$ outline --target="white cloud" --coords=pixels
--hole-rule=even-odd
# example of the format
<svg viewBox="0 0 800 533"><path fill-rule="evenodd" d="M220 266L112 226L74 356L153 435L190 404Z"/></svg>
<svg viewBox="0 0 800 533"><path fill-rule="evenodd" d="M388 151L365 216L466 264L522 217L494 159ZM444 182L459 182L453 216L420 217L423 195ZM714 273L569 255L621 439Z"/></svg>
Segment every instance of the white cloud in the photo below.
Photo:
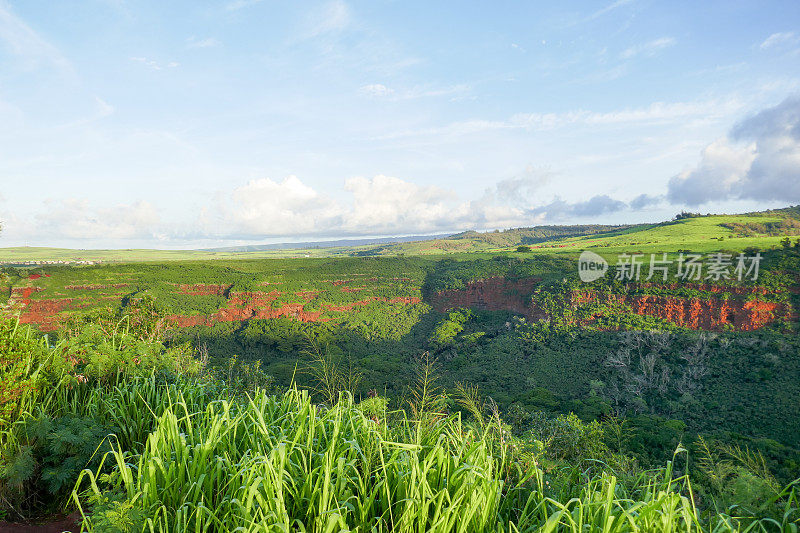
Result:
<svg viewBox="0 0 800 533"><path fill-rule="evenodd" d="M446 96L458 97L467 95L470 89L470 85L460 84L445 87L425 86L416 86L409 89L399 90L394 89L382 84L368 84L359 88L359 93L365 96L376 98L384 98L397 101L404 100L410 100L422 98L432 98Z"/></svg>
<svg viewBox="0 0 800 533"><path fill-rule="evenodd" d="M353 195L352 209L343 215L344 227L351 232L377 233L397 230L401 228L407 228L413 231L428 231L435 230L450 223L451 204L456 198L454 193L432 186L421 186L393 177L379 175L372 178L357 177L346 180L345 189Z"/></svg>
<svg viewBox="0 0 800 533"><path fill-rule="evenodd" d="M188 227L165 223L154 205L144 201L100 208L84 199L48 200L43 203L43 211L28 219L20 219L5 208L2 216L4 237L22 243L51 244L68 240L84 243L129 241L169 243L190 240L196 243L210 240L221 241L233 239L257 240L273 238L325 237L428 233L521 226L580 218L585 219L620 210L628 204L606 196L595 196L586 201L568 202L557 198L547 204L540 203L539 191L552 177L552 171L528 167L521 175L498 182L477 198L462 200L454 190L418 184L391 176L353 177L345 180L343 189L349 195L340 201L307 185L294 175L279 181L264 178L252 180L228 192L219 192L215 201L197 209L196 221Z"/></svg>
<svg viewBox="0 0 800 533"><path fill-rule="evenodd" d="M621 59L631 59L637 56L651 57L660 51L675 45L677 41L671 37L662 37L651 41L630 47L623 51L621 54Z"/></svg>
<svg viewBox="0 0 800 533"><path fill-rule="evenodd" d="M165 68L175 68L179 66L179 62L171 61L163 65L158 62L154 60L149 59L145 57L131 57L130 60L135 62L140 63L153 70L162 70Z"/></svg>
<svg viewBox="0 0 800 533"><path fill-rule="evenodd" d="M684 171L670 181L669 186L669 197L672 202L694 206L713 200L721 200L730 196L733 188L744 179L756 155L756 148L754 144L739 146L732 144L727 138L721 138L713 142L703 150L700 162L696 168Z"/></svg>
<svg viewBox="0 0 800 533"><path fill-rule="evenodd" d="M359 92L363 95L370 97L380 98L390 96L394 94L394 90L382 84L368 84L360 87Z"/></svg>
<svg viewBox="0 0 800 533"><path fill-rule="evenodd" d="M350 194L349 201L339 202L305 184L295 176L290 176L280 182L265 178L254 180L236 190L221 202L221 223L205 237L254 239L276 237L328 236L354 236L444 232L475 228L482 229L528 225L554 220L564 220L576 217L589 218L623 209L628 204L605 196L596 196L586 201L572 203L557 199L546 205L536 205L536 192L554 175L548 170L527 168L521 176L499 181L479 198L468 200L460 199L455 191L417 184L391 176L353 177L344 181L344 190ZM213 209L206 208L201 212L198 227L210 229Z"/></svg>
<svg viewBox="0 0 800 533"><path fill-rule="evenodd" d="M320 194L310 187L304 184L295 176L289 176L280 183L267 178L252 180L245 185L234 190L231 196L232 208L227 214L228 221L233 224L232 231L246 234L274 236L281 235L297 235L310 234L332 224L340 213L340 209L333 200Z"/></svg>
<svg viewBox="0 0 800 533"><path fill-rule="evenodd" d="M760 44L760 48L764 50L772 48L776 48L790 46L800 43L800 36L791 31L789 32L783 32L773 33Z"/></svg>
<svg viewBox="0 0 800 533"><path fill-rule="evenodd" d="M689 121L715 121L732 115L743 108L743 102L735 98L690 102L655 102L646 107L622 109L608 112L598 112L579 109L560 113L517 113L504 120L471 119L452 123L444 126L425 129L400 131L381 136L380 139L388 139L419 136L460 136L495 130L509 130L522 129L532 131L543 131L570 126L582 125L587 126L606 126L620 124L658 124L685 123Z"/></svg>

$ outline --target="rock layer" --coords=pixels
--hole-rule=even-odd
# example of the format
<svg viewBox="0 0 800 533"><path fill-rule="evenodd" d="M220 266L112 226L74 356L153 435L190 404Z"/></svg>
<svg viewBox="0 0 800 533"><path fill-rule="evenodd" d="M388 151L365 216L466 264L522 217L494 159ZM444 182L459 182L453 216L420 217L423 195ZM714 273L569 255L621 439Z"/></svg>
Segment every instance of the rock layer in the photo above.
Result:
<svg viewBox="0 0 800 533"><path fill-rule="evenodd" d="M791 315L791 309L787 304L767 301L761 298L767 293L762 287L730 287L707 285L691 286L659 286L663 289L689 289L700 290L710 293L725 293L731 297L700 298L642 294L599 294L590 289L572 292L571 301L576 306L600 299L605 303L627 304L635 314L660 318L680 326L694 329L719 330L729 327L742 331L756 330L777 320ZM531 296L539 280L532 278L514 280L495 277L468 282L464 288L439 292L431 295L430 300L435 310L444 311L459 308L468 308L488 310L505 310L522 315L531 320L546 318L541 311L531 302Z"/></svg>

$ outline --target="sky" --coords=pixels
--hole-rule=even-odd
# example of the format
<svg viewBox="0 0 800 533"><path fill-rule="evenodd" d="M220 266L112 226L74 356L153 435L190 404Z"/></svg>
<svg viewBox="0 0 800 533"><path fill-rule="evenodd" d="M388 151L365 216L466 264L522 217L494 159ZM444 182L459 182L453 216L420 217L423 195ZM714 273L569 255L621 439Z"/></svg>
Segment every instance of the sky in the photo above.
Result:
<svg viewBox="0 0 800 533"><path fill-rule="evenodd" d="M371 236L432 234L550 224L654 222L669 219L682 210L721 213L743 212L800 204L800 1L696 1L602 0L588 2L300 1L237 0L177 2L117 0L0 1L0 244L81 248L188 248Z"/></svg>

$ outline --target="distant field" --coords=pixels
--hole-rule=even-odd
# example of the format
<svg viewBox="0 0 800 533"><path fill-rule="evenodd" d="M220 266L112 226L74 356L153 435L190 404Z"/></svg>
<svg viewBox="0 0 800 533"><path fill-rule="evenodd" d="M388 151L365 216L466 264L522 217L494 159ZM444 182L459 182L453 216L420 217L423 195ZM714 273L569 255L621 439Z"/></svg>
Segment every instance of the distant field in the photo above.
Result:
<svg viewBox="0 0 800 533"><path fill-rule="evenodd" d="M0 249L0 262L51 261L67 261L71 262L86 261L121 262L196 260L237 259L327 257L347 256L360 248L328 248L300 249L236 252L197 250L118 249L102 250L82 250L59 248L37 247L9 247Z"/></svg>

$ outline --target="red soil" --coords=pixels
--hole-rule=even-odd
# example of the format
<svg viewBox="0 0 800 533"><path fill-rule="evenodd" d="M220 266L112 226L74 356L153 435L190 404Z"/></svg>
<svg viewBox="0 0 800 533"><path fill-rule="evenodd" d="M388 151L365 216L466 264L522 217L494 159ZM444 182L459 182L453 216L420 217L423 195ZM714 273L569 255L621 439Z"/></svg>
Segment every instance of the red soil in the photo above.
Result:
<svg viewBox="0 0 800 533"><path fill-rule="evenodd" d="M224 296L224 293L233 285L201 284L194 284L192 285L180 285L179 290L181 294L200 296L214 295L215 296Z"/></svg>
<svg viewBox="0 0 800 533"><path fill-rule="evenodd" d="M302 298L307 301L309 301L316 297L319 293L318 291L301 291L294 293L298 296Z"/></svg>
<svg viewBox="0 0 800 533"><path fill-rule="evenodd" d="M30 323L37 324L42 331L51 331L57 328L60 320L58 314L68 305L75 300L71 298L63 298L61 299L48 299L28 301L24 308L20 318L20 323Z"/></svg>
<svg viewBox="0 0 800 533"><path fill-rule="evenodd" d="M23 299L29 299L32 293L37 292L44 290L43 288L39 287L18 287L12 288L11 293L12 298L19 297Z"/></svg>

